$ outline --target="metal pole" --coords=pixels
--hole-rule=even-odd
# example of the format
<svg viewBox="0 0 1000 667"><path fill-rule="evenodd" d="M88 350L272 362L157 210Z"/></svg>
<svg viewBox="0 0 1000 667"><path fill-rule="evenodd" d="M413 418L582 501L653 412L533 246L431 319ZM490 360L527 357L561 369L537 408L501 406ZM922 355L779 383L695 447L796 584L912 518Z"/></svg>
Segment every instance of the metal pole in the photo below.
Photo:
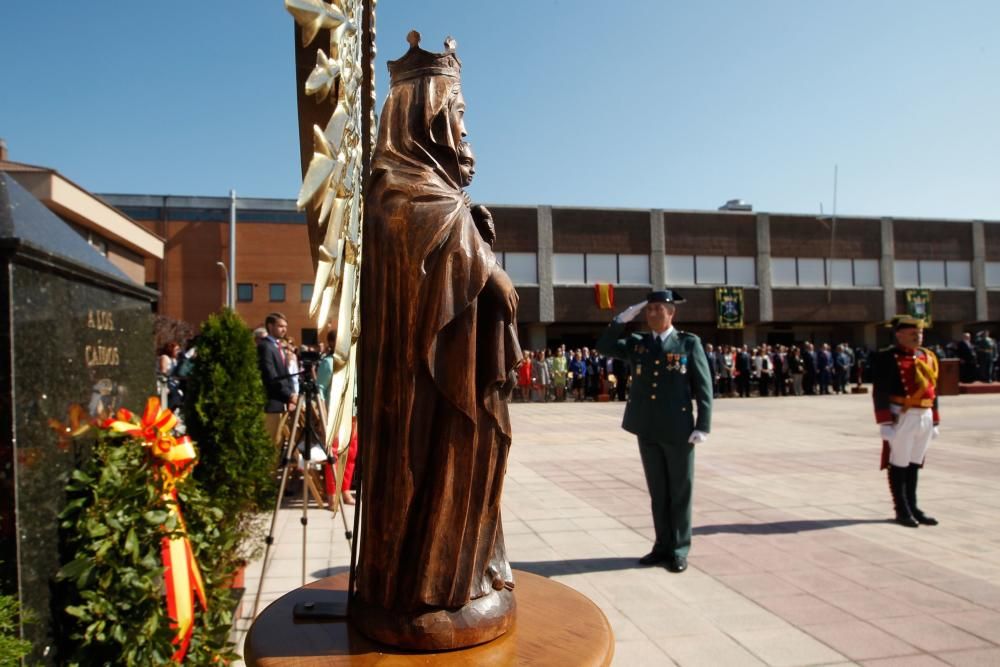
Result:
<svg viewBox="0 0 1000 667"><path fill-rule="evenodd" d="M228 305L230 309L235 311L236 297L236 194L235 190L230 190L230 225L229 230L230 234L229 245L229 264L228 299Z"/></svg>
<svg viewBox="0 0 1000 667"><path fill-rule="evenodd" d="M230 280L228 271L226 265L221 261L217 261L216 263L222 270L224 274L225 284L226 302L228 306L228 302L230 295Z"/></svg>
<svg viewBox="0 0 1000 667"><path fill-rule="evenodd" d="M836 232L837 212L837 192L838 170L838 165L835 165L834 171L833 188L833 203L831 225L831 230L829 260L829 275L826 276L828 286L827 295L827 303L832 304L832 283Z"/></svg>

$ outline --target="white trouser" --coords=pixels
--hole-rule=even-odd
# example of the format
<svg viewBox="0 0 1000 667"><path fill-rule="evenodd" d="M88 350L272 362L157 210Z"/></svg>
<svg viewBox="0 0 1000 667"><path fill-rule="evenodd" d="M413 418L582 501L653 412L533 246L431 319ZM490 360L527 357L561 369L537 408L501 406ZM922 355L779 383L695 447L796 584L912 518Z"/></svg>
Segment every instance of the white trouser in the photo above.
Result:
<svg viewBox="0 0 1000 667"><path fill-rule="evenodd" d="M900 414L896 423L894 436L890 442L890 454L889 461L891 465L902 467L908 467L911 463L922 464L933 435L933 416L931 408L912 408Z"/></svg>

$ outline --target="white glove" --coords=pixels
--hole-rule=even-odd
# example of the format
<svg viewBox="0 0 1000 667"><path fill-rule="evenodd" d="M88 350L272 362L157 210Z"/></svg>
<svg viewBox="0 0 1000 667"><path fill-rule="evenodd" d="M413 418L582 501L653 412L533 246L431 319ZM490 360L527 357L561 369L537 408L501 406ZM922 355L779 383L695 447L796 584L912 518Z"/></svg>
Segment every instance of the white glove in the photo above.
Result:
<svg viewBox="0 0 1000 667"><path fill-rule="evenodd" d="M689 444L700 444L706 442L708 438L708 434L704 432L698 430L694 430L691 434L688 441Z"/></svg>
<svg viewBox="0 0 1000 667"><path fill-rule="evenodd" d="M938 426L934 426L932 432L932 440L936 440L940 435L939 428Z"/></svg>
<svg viewBox="0 0 1000 667"><path fill-rule="evenodd" d="M646 306L647 302L646 300L628 307L622 313L615 317L616 320L621 323L627 323L633 320L643 309Z"/></svg>
<svg viewBox="0 0 1000 667"><path fill-rule="evenodd" d="M895 435L895 427L890 424L881 424L880 427L880 432L882 439L891 442Z"/></svg>

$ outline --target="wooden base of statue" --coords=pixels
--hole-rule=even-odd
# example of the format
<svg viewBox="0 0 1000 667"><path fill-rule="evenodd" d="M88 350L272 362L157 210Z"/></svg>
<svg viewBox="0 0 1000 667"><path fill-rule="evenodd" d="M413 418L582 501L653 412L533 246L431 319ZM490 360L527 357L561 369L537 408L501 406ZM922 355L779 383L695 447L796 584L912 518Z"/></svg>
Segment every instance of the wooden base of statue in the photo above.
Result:
<svg viewBox="0 0 1000 667"><path fill-rule="evenodd" d="M468 648L449 651L409 651L379 643L361 634L349 619L325 620L296 618L294 608L310 603L314 606L342 603L346 600L347 572L320 580L286 594L267 607L256 619L246 637L244 652L246 664L251 667L268 667L336 665L372 665L385 664L402 665L496 665L525 664L599 666L610 665L614 652L614 637L605 615L591 600L569 587L537 575L515 570L516 615L512 628L494 640Z"/></svg>
<svg viewBox="0 0 1000 667"><path fill-rule="evenodd" d="M352 602L351 621L355 627L368 637L378 642L402 648L425 651L432 650L449 650L477 645L496 639L508 631L514 623L516 608L514 593L507 590L499 590L472 601L457 610L440 609L408 614L390 612L380 607L366 605L358 601Z"/></svg>

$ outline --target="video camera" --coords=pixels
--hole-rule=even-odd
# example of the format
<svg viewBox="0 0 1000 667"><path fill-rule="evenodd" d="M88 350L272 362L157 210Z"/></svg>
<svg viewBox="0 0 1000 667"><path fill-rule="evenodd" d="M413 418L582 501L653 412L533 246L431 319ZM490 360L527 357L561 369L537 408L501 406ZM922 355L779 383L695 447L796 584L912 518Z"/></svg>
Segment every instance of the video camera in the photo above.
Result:
<svg viewBox="0 0 1000 667"><path fill-rule="evenodd" d="M320 353L316 350L306 346L302 346L298 351L298 359L303 369L311 368L311 367L319 363L321 357Z"/></svg>

